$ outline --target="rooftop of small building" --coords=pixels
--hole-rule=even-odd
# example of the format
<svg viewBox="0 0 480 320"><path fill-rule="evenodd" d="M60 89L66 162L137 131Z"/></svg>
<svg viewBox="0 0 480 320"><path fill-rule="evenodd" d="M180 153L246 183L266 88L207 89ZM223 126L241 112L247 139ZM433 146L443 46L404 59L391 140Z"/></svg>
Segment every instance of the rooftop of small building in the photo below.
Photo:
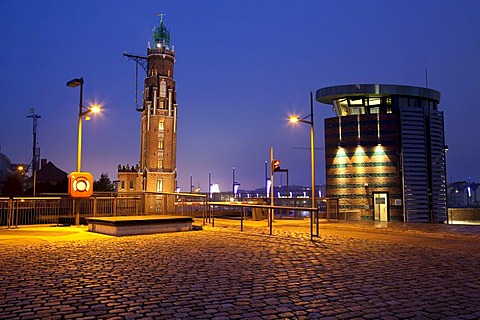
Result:
<svg viewBox="0 0 480 320"><path fill-rule="evenodd" d="M438 104L440 101L440 92L436 90L425 87L420 87L403 85L383 84L351 84L347 85L340 85L321 88L316 91L316 101L326 104L332 104L334 100L347 97L358 96L379 97L398 96L422 98L436 101Z"/></svg>

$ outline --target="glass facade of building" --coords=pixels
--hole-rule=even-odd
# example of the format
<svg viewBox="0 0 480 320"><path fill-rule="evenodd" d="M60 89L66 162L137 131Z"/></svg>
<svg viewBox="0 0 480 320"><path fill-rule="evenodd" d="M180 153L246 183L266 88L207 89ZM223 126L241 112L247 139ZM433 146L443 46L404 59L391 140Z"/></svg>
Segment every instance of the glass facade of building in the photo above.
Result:
<svg viewBox="0 0 480 320"><path fill-rule="evenodd" d="M337 117L325 118L326 196L340 199L340 210L349 219L371 219L381 221L430 222L441 223L447 221L446 194L446 185L443 113L438 108L441 93L431 89L407 86L369 84L328 87L320 89L315 93L317 101L331 105Z"/></svg>

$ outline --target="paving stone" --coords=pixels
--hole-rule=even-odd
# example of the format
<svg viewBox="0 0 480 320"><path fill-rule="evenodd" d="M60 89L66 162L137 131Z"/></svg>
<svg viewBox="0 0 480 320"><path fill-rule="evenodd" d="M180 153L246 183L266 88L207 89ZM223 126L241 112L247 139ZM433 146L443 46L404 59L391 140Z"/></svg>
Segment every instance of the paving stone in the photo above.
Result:
<svg viewBox="0 0 480 320"><path fill-rule="evenodd" d="M398 319L408 317L415 319L480 319L479 307L480 271L477 267L479 254L415 247L377 240L328 236L320 245L298 240L306 236L300 232L292 233L297 239L263 236L208 228L197 232L136 236L120 238L110 237L88 241L14 246L7 250L0 250L0 319L78 318L85 319L135 319L139 318L166 319L179 318L218 319L272 319L285 318L308 319L327 317L341 319Z"/></svg>

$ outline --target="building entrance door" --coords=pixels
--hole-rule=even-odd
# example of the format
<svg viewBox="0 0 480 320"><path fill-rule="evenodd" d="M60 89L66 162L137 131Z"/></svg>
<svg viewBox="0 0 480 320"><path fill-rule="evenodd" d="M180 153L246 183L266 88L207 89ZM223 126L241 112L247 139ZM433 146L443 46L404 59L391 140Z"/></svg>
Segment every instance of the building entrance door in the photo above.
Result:
<svg viewBox="0 0 480 320"><path fill-rule="evenodd" d="M388 193L373 193L374 205L374 220L377 221L388 221Z"/></svg>

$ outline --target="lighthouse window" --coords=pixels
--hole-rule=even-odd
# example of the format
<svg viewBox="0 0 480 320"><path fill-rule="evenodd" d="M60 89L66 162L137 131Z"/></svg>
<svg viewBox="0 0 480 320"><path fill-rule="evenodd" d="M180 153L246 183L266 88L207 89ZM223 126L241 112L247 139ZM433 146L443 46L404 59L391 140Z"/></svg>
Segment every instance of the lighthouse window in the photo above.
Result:
<svg viewBox="0 0 480 320"><path fill-rule="evenodd" d="M163 79L160 83L160 97L164 97L165 99L166 95L166 83Z"/></svg>
<svg viewBox="0 0 480 320"><path fill-rule="evenodd" d="M164 123L165 122L161 121L159 123L159 130L162 131L164 130Z"/></svg>

